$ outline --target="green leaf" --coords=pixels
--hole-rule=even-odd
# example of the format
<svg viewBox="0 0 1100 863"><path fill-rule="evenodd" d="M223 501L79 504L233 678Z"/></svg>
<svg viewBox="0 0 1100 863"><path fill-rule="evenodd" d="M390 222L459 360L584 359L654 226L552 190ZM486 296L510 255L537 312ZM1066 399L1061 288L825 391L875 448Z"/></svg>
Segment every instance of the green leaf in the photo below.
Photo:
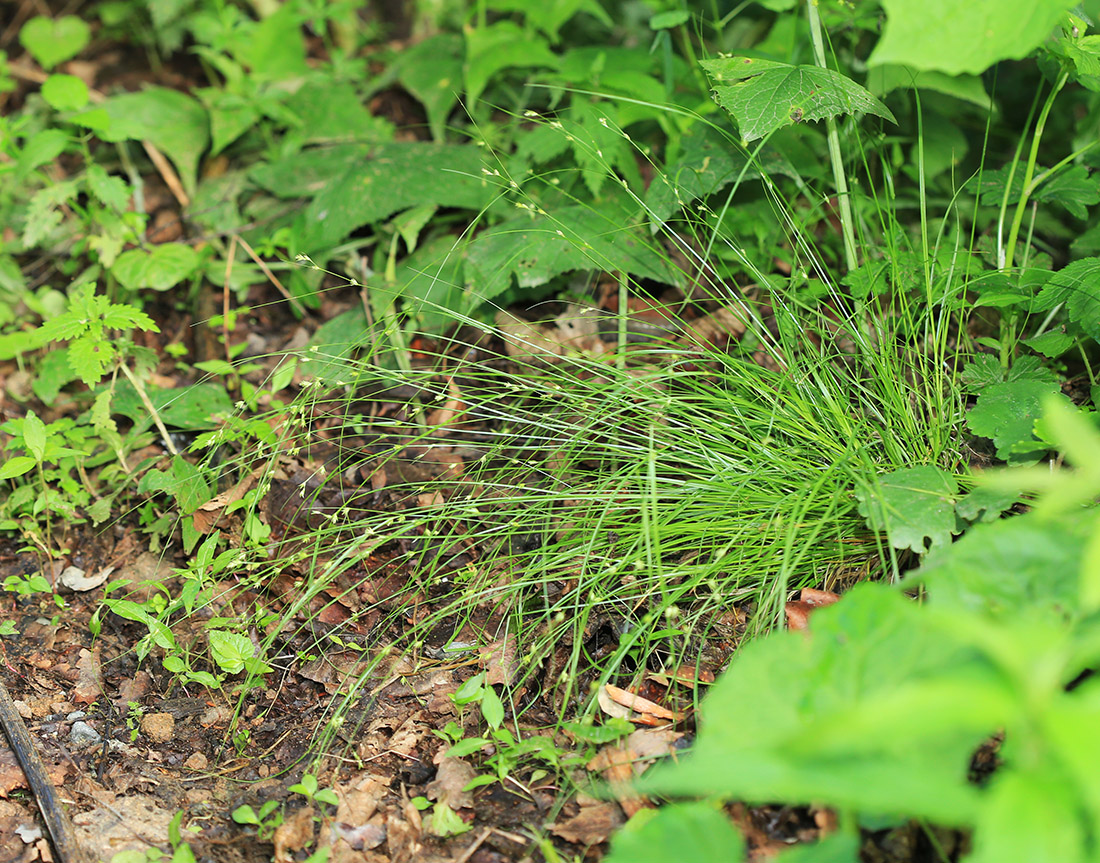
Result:
<svg viewBox="0 0 1100 863"><path fill-rule="evenodd" d="M459 741L447 750L444 757L464 757L480 751L488 742L485 738L476 737L474 738L466 738Z"/></svg>
<svg viewBox="0 0 1100 863"><path fill-rule="evenodd" d="M896 591L881 584L863 584L849 591L840 602L814 613L808 632L780 632L742 647L700 708L700 733L694 750L677 764L651 770L637 783L641 792L716 794L747 801L815 802L880 814L901 814L963 825L976 816L980 792L966 782L966 771L974 746L1010 715L1009 687L997 670L957 638L952 629Z"/></svg>
<svg viewBox="0 0 1100 863"><path fill-rule="evenodd" d="M53 74L42 85L42 97L53 109L61 111L69 111L81 109L89 102L89 91L87 85L80 79L71 75Z"/></svg>
<svg viewBox="0 0 1100 863"><path fill-rule="evenodd" d="M988 386L982 390L975 405L967 415L967 425L974 434L992 439L996 446L996 454L999 459L1007 461L1012 457L1014 447L1022 443L1030 443L1036 440L1033 431L1035 422L1042 414L1042 404L1044 397L1052 395L1067 401L1056 383L1033 380L1016 380Z"/></svg>
<svg viewBox="0 0 1100 863"><path fill-rule="evenodd" d="M101 381L107 370L117 358L117 350L110 341L93 338L81 337L70 342L68 353L69 363L73 370L88 387L94 386Z"/></svg>
<svg viewBox="0 0 1100 863"><path fill-rule="evenodd" d="M482 173L482 157L477 148L470 146L445 146L414 142L385 144L372 149L348 145L330 148L328 153L318 148L253 171L255 180L276 194L289 197L304 193L302 170L309 177L310 191L318 189L316 196L300 215L295 225L300 251L310 253L329 248L363 225L381 220L401 210L426 203L477 210L487 204L496 190Z"/></svg>
<svg viewBox="0 0 1100 863"><path fill-rule="evenodd" d="M938 92L972 104L984 110L990 109L990 98L980 77L973 75L948 75L940 72L924 70L904 65L884 64L872 68L868 71L867 84L868 90L877 96L884 96L896 89L917 89Z"/></svg>
<svg viewBox="0 0 1100 863"><path fill-rule="evenodd" d="M679 159L651 181L646 194L646 204L654 223L654 231L672 215L698 198L705 198L722 190L739 178L743 181L757 180L764 176L784 175L799 180L796 170L783 156L771 148L765 147L757 156L757 161L747 167L748 154L707 125L699 123L681 138L681 150Z"/></svg>
<svg viewBox="0 0 1100 863"><path fill-rule="evenodd" d="M1056 358L1062 355L1077 342L1078 338L1068 334L1063 327L1050 330L1040 335L1024 340L1024 344L1041 354L1049 358Z"/></svg>
<svg viewBox="0 0 1100 863"><path fill-rule="evenodd" d="M457 33L439 33L401 51L394 64L400 84L423 105L426 111L433 139L438 142L444 141L446 120L458 102L459 95L464 88L463 79L464 42Z"/></svg>
<svg viewBox="0 0 1100 863"><path fill-rule="evenodd" d="M306 83L287 99L285 106L299 118L301 126L294 134L304 136L304 140L309 143L355 142L384 143L392 140L394 132L393 123L374 115L365 107L363 99L352 84L324 79Z"/></svg>
<svg viewBox="0 0 1100 863"><path fill-rule="evenodd" d="M478 100L490 80L503 69L513 67L557 67L559 59L549 48L545 40L527 33L513 22L505 20L488 26L469 29L466 33L466 88L468 104L472 105Z"/></svg>
<svg viewBox="0 0 1100 863"><path fill-rule="evenodd" d="M1024 771L1012 770L993 775L990 797L975 828L972 853L966 857L967 863L1004 863L1008 861L1047 861L1051 863L1084 863L1095 860L1092 835L1093 824L1083 825L1080 803L1061 771L1051 765Z"/></svg>
<svg viewBox="0 0 1100 863"><path fill-rule="evenodd" d="M232 414L234 407L224 387L216 384L198 384L176 389L163 389L146 385L147 395L163 421L170 427L196 431L208 429L217 424L219 419ZM116 414L127 417L133 421L137 430L146 430L153 424L148 409L128 381L120 381L117 385L113 408Z"/></svg>
<svg viewBox="0 0 1100 863"><path fill-rule="evenodd" d="M236 674L243 670L246 660L251 659L256 651L250 639L244 635L221 630L209 630L207 634L212 656L221 670L228 674Z"/></svg>
<svg viewBox="0 0 1100 863"><path fill-rule="evenodd" d="M42 463L45 457L47 438L47 433L45 425L32 409L27 414L23 422L22 431L24 446L27 451L38 463Z"/></svg>
<svg viewBox="0 0 1100 863"><path fill-rule="evenodd" d="M333 318L320 326L311 339L305 356L300 363L302 375L328 383L349 380L353 374L345 361L356 348L365 345L374 335L362 307L356 307Z"/></svg>
<svg viewBox="0 0 1100 863"><path fill-rule="evenodd" d="M887 18L884 34L867 62L872 66L890 63L909 65L917 69L938 70L952 75L964 73L979 74L1001 60L1023 58L1049 37L1065 11L1074 5L1074 0L971 0L963 4L956 0L882 0Z"/></svg>
<svg viewBox="0 0 1100 863"><path fill-rule="evenodd" d="M813 66L796 66L764 59L741 56L700 61L714 82L715 100L732 115L737 122L743 141L748 142L761 138L785 126L804 121L814 121L842 114L871 113L896 123L894 116L884 104L852 80L832 70Z"/></svg>
<svg viewBox="0 0 1100 863"><path fill-rule="evenodd" d="M480 708L483 716L490 727L496 729L500 727L504 717L504 706L499 696L493 688L488 685L484 687L480 703Z"/></svg>
<svg viewBox="0 0 1100 863"><path fill-rule="evenodd" d="M649 25L650 29L656 31L678 27L686 23L690 20L690 13L685 10L671 10L653 15L649 21Z"/></svg>
<svg viewBox="0 0 1100 863"><path fill-rule="evenodd" d="M193 195L196 186L198 161L209 144L209 123L207 113L198 101L181 92L159 87L151 87L141 92L117 95L108 99L99 107L72 117L73 121L92 129L102 139L109 142L132 140L150 141L174 163L187 192Z"/></svg>
<svg viewBox="0 0 1100 863"><path fill-rule="evenodd" d="M899 549L910 549L922 555L930 548L949 544L954 533L958 532L954 507L957 485L950 474L933 465L914 468L901 469L879 477L874 488L857 490L860 514L865 516L869 527L877 531L885 530L892 546Z"/></svg>
<svg viewBox="0 0 1100 863"><path fill-rule="evenodd" d="M243 48L237 58L250 67L254 79L259 82L268 81L282 81L302 76L310 71L306 59L306 49L300 24L299 13L294 5L286 4L278 7L274 13L265 17L253 31L248 39L243 41Z"/></svg>
<svg viewBox="0 0 1100 863"><path fill-rule="evenodd" d="M105 169L96 162L88 166L85 176L85 182L92 195L105 205L119 212L123 212L127 209L132 193L130 185L120 177L108 175Z"/></svg>
<svg viewBox="0 0 1100 863"><path fill-rule="evenodd" d="M664 257L637 230L630 227L631 217L624 212L615 220L616 208L597 210L590 206L579 205L558 209L552 214L518 218L481 233L470 246L465 272L468 288L480 301L489 302L510 287L513 275L521 288L540 286L559 274L574 270L621 271L669 284L680 284L683 276L671 268Z"/></svg>
<svg viewBox="0 0 1100 863"><path fill-rule="evenodd" d="M1100 257L1090 257L1071 263L1057 273L1043 288L1036 300L1036 309L1045 310L1062 303L1070 319L1076 323L1094 340L1100 340Z"/></svg>
<svg viewBox="0 0 1100 863"><path fill-rule="evenodd" d="M711 863L742 860L744 855L744 842L728 816L713 804L699 802L672 804L658 810L642 809L613 837L611 851L604 859L605 863L666 863L677 860Z"/></svg>
<svg viewBox="0 0 1100 863"><path fill-rule="evenodd" d="M124 287L131 291L146 289L161 291L167 290L194 275L200 263L200 257L192 247L181 243L165 243L153 247L152 252L141 249L132 249L120 255L112 268L112 273Z"/></svg>
<svg viewBox="0 0 1100 863"><path fill-rule="evenodd" d="M0 479L9 479L24 475L34 468L37 463L34 458L27 456L14 456L5 460L0 465Z"/></svg>
<svg viewBox="0 0 1100 863"><path fill-rule="evenodd" d="M72 16L65 16L55 19L37 15L22 26L19 36L20 44L35 58L44 69L49 70L60 63L73 58L83 50L89 42L91 33L89 25L78 17Z"/></svg>
<svg viewBox="0 0 1100 863"><path fill-rule="evenodd" d="M1078 573L1085 544L1096 526L1095 513L1078 513L1059 520L1058 531L1051 530L1049 523L1033 516L1022 516L973 526L953 545L934 550L909 578L928 587L931 605L992 616L1044 615L1061 622L1073 606L1078 593Z"/></svg>

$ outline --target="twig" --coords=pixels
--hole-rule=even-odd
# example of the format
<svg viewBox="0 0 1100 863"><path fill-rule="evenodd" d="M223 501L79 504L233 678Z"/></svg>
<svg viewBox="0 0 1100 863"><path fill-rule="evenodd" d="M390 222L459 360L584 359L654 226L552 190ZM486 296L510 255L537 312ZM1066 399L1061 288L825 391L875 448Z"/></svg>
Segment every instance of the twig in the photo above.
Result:
<svg viewBox="0 0 1100 863"><path fill-rule="evenodd" d="M21 767L43 818L59 863L83 863L88 859L83 853L71 821L59 801L42 762L15 706L4 684L0 681L0 722L7 740Z"/></svg>

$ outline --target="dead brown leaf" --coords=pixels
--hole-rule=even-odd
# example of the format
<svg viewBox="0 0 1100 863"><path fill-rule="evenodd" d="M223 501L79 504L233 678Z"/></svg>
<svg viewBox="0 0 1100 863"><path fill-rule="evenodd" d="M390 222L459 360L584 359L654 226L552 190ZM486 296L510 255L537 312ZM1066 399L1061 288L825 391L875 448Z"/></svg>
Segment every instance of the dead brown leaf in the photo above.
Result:
<svg viewBox="0 0 1100 863"><path fill-rule="evenodd" d="M582 807L577 815L549 827L551 832L568 842L585 846L591 846L605 842L612 833L626 821L618 804L609 802L604 802Z"/></svg>
<svg viewBox="0 0 1100 863"><path fill-rule="evenodd" d="M428 798L447 805L454 810L473 807L473 797L471 792L463 789L478 775L472 766L461 758L443 757L437 768L436 778L428 784L425 793Z"/></svg>
<svg viewBox="0 0 1100 863"><path fill-rule="evenodd" d="M295 853L309 846L313 842L314 826L313 817L315 813L312 807L308 805L301 808L276 829L273 836L274 852L273 859L274 863L294 863Z"/></svg>

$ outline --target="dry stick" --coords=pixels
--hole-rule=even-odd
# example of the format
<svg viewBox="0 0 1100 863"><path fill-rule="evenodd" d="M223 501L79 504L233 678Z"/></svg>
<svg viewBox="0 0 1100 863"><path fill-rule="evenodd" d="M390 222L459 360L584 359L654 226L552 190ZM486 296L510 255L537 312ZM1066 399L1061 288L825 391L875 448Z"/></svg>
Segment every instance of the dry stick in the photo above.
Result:
<svg viewBox="0 0 1100 863"><path fill-rule="evenodd" d="M0 725L23 771L42 816L59 863L82 863L88 859L83 853L71 821L59 801L42 762L15 706L4 684L0 681Z"/></svg>
<svg viewBox="0 0 1100 863"><path fill-rule="evenodd" d="M245 250L265 275L287 300L298 313L304 316L306 311L298 299L292 296L263 260L257 254L246 240L238 235L233 236Z"/></svg>
<svg viewBox="0 0 1100 863"><path fill-rule="evenodd" d="M223 285L223 319L222 323L224 352L227 363L233 364L230 352L230 341L228 324L230 315L230 306L229 301L231 277L235 257L236 247L238 243L238 238L235 234L230 236L230 245L228 250L225 274Z"/></svg>

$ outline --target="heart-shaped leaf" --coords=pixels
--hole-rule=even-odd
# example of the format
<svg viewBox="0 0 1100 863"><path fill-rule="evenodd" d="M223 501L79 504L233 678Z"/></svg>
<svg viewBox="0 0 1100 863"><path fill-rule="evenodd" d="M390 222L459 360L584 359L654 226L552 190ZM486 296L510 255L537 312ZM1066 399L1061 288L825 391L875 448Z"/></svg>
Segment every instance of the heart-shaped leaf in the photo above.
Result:
<svg viewBox="0 0 1100 863"><path fill-rule="evenodd" d="M90 29L88 24L76 16L65 16L55 19L39 16L28 21L21 30L19 39L22 45L44 69L50 70L57 65L76 56L90 41Z"/></svg>

